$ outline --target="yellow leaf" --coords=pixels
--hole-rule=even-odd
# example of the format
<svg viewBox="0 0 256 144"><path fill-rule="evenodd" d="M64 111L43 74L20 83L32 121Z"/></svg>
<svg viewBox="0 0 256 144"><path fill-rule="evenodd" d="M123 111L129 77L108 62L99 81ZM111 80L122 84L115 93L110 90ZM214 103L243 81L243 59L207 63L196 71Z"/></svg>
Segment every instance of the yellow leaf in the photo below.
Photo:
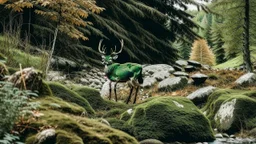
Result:
<svg viewBox="0 0 256 144"><path fill-rule="evenodd" d="M3 4L7 2L7 0L0 0L0 4Z"/></svg>

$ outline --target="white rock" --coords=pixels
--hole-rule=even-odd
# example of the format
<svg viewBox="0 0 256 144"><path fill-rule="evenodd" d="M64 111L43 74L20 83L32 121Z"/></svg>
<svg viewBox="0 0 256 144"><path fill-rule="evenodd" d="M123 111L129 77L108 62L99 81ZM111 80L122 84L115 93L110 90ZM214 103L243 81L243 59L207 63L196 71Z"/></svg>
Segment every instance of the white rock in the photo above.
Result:
<svg viewBox="0 0 256 144"><path fill-rule="evenodd" d="M155 78L151 77L147 77L145 78L144 78L142 86L144 88L149 88L154 85L157 81Z"/></svg>
<svg viewBox="0 0 256 144"><path fill-rule="evenodd" d="M38 134L37 134L36 138L34 142L34 144L40 144L44 143L50 139L54 139L56 135L56 133L55 129L48 129L44 130Z"/></svg>
<svg viewBox="0 0 256 144"><path fill-rule="evenodd" d="M133 110L132 109L128 109L127 112L130 116L133 112Z"/></svg>
<svg viewBox="0 0 256 144"><path fill-rule="evenodd" d="M169 77L170 75L170 73L166 71L158 71L160 72L155 72L152 77L156 79L158 81L162 81L164 79Z"/></svg>
<svg viewBox="0 0 256 144"><path fill-rule="evenodd" d="M172 66L165 64L156 64L154 65L149 65L144 67L143 70L143 75L147 73L151 74L151 75L157 72L164 71L165 71L171 74L173 71L174 73L174 68Z"/></svg>
<svg viewBox="0 0 256 144"><path fill-rule="evenodd" d="M249 73L245 74L235 81L235 83L239 85L248 84L252 84L256 85L256 74L254 73Z"/></svg>
<svg viewBox="0 0 256 144"><path fill-rule="evenodd" d="M214 120L218 122L219 123L220 123L219 129L220 128L222 130L226 130L230 128L234 120L234 113L236 101L236 99L234 99L232 100L222 104L220 107L220 108L214 117Z"/></svg>
<svg viewBox="0 0 256 144"><path fill-rule="evenodd" d="M217 88L212 86L209 86L205 87L198 89L192 93L187 96L187 98L193 101L194 102L199 102L199 101L201 102L207 99L209 95L211 95L214 91L214 90Z"/></svg>
<svg viewBox="0 0 256 144"><path fill-rule="evenodd" d="M175 77L171 78L168 78L162 81L158 84L158 90L161 91L171 91L182 88L187 85L188 81L187 78L183 77Z"/></svg>

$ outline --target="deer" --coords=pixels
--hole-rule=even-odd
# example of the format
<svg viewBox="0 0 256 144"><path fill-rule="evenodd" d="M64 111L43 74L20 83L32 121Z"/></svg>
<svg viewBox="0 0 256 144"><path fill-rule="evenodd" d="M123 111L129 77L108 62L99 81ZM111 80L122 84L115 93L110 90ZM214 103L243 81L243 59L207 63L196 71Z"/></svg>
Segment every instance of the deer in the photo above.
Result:
<svg viewBox="0 0 256 144"><path fill-rule="evenodd" d="M123 39L119 40L121 45L120 49L118 52L116 49L116 45L114 51L111 47L111 52L108 56L106 53L106 49L105 45L101 46L103 40L102 38L99 42L98 49L99 53L102 54L102 64L105 66L104 69L105 76L110 80L109 87L109 100L111 100L111 83L115 81L114 88L115 99L116 103L117 101L116 87L118 83L126 83L127 81L129 88L130 86L130 92L128 97L126 101L126 105L130 102L131 96L134 88L136 88L135 96L134 99L133 104L137 103L136 102L137 96L140 86L143 82L142 71L142 67L140 64L127 62L122 64L113 62L114 59L115 61L118 57L118 53L119 54L122 52L124 44Z"/></svg>

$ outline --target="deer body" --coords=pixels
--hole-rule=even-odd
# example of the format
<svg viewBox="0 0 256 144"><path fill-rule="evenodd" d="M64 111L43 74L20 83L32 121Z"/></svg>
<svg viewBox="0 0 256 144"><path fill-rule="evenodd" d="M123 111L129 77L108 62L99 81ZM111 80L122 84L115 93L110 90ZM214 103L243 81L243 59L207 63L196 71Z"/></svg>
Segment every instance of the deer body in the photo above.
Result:
<svg viewBox="0 0 256 144"><path fill-rule="evenodd" d="M136 103L136 99L139 88L141 83L143 83L142 72L142 67L140 64L134 63L126 63L122 64L118 63L114 63L113 64L112 59L114 60L117 58L117 54L121 52L123 45L123 41L119 41L121 42L121 49L118 53L114 52L111 53L111 55L105 55L105 53L101 50L101 45L102 39L99 44L99 52L103 54L104 54L102 57L102 62L105 66L105 67L104 71L106 76L110 81L109 88L109 99L111 99L111 82L116 82L114 86L115 98L116 102L117 100L116 87L117 83L122 82L128 82L128 83L131 88L129 96L126 101L126 103L129 103L133 89L133 88L137 88L136 89L135 97L133 103Z"/></svg>

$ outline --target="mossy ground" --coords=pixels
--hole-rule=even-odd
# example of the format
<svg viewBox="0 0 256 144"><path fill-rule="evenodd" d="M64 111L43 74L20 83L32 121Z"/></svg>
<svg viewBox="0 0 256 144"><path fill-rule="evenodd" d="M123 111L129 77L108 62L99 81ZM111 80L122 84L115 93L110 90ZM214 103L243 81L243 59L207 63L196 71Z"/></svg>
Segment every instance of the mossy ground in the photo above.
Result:
<svg viewBox="0 0 256 144"><path fill-rule="evenodd" d="M33 144L36 133L36 131L32 130L34 129L38 129L41 127L46 126L50 126L55 127L56 131L57 131L56 144L77 143L107 144L117 144L121 143L126 144L133 144L137 143L136 139L123 132L109 127L104 124L100 123L95 120L82 117L74 115L66 114L53 110L49 110L45 111L41 111L44 115L37 120L31 122L30 127L33 128L33 129L28 129L26 131L28 138L27 136L26 143L29 144ZM70 134L75 134L73 135Z"/></svg>
<svg viewBox="0 0 256 144"><path fill-rule="evenodd" d="M135 137L140 140L151 138L160 140L166 142L182 141L187 142L206 141L210 141L214 139L212 130L209 122L206 118L200 111L192 102L185 98L177 97L159 97L157 98L150 99L143 103L135 107L135 109L131 117L128 121L127 124L132 127L132 132ZM175 103L176 102L184 106L183 108L177 106Z"/></svg>
<svg viewBox="0 0 256 144"><path fill-rule="evenodd" d="M86 112L91 115L95 114L95 113L94 109L93 109L88 101L84 98L75 92L69 89L65 86L59 83L55 82L47 82L54 96L61 98L66 101L75 103L85 108ZM89 93L89 91L84 91L85 93Z"/></svg>
<svg viewBox="0 0 256 144"><path fill-rule="evenodd" d="M34 101L40 102L40 107L36 110L43 115L37 118L29 118L27 122L29 122L24 125L25 129L22 129L22 140L24 140L26 144L33 144L36 138L36 134L44 129L50 128L54 128L56 131L56 139L49 143L64 144L81 144L85 143L96 144L138 144L137 140L131 136L119 130L110 127L100 122L96 119L90 119L81 114L88 110L95 111L88 105L82 105L77 100L86 100L78 94L72 91L60 84L56 83L51 83L47 82L44 84L49 85L52 91L52 95L45 95L33 100ZM114 116L121 113L117 109L109 114L109 117ZM24 126L18 124L16 127L17 129ZM84 92L90 93L91 88Z"/></svg>
<svg viewBox="0 0 256 144"><path fill-rule="evenodd" d="M234 99L236 99L236 103L234 113L234 121L230 128L225 132L232 133L238 132L242 129L251 129L255 127L256 127L256 118L255 120L256 114L256 101L255 99L256 95L256 91L241 90L227 89L219 89L209 96L208 100L204 107L203 106L202 111L205 111L208 118L210 120L213 127L219 127L219 122L214 120L214 117L217 112L222 104L226 102L228 102Z"/></svg>
<svg viewBox="0 0 256 144"><path fill-rule="evenodd" d="M97 111L98 115L102 115L104 117L119 117L120 114L126 110L134 106L135 105L128 105L124 103L120 102L116 102L103 99L100 95L99 91L88 87L82 86L72 86L72 88L71 89L82 97L86 99L90 104L95 111Z"/></svg>

